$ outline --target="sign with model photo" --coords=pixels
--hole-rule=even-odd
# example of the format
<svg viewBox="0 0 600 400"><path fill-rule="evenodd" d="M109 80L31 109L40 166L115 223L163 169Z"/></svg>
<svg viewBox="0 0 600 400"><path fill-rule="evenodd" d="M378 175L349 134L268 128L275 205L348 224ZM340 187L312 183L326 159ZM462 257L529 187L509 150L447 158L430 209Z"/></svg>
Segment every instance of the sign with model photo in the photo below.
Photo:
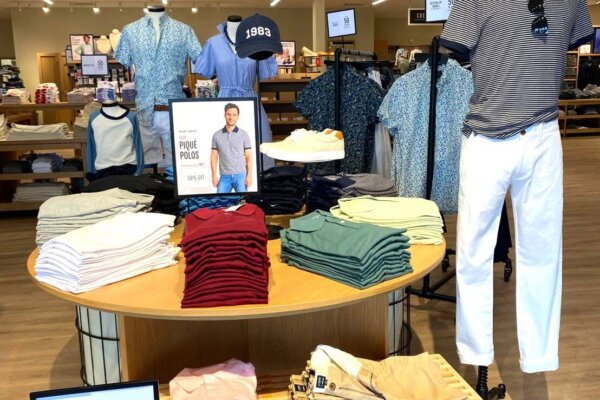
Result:
<svg viewBox="0 0 600 400"><path fill-rule="evenodd" d="M455 0L426 0L426 6L425 10L426 16L426 22L442 22L447 20L449 16Z"/></svg>
<svg viewBox="0 0 600 400"><path fill-rule="evenodd" d="M73 61L78 62L81 60L81 55L93 55L95 51L94 50L94 42L92 34L70 34L70 42L72 54Z"/></svg>
<svg viewBox="0 0 600 400"><path fill-rule="evenodd" d="M171 131L173 147L173 163L177 196L195 196L257 193L259 189L258 174L260 166L258 148L260 144L258 125L258 107L256 98L204 98L170 100Z"/></svg>
<svg viewBox="0 0 600 400"><path fill-rule="evenodd" d="M342 10L328 12L327 15L328 38L332 38L344 36L357 35L356 26L355 9L348 9Z"/></svg>
<svg viewBox="0 0 600 400"><path fill-rule="evenodd" d="M283 41L281 42L283 50L281 54L277 54L276 58L278 66L283 68L295 66L295 61L296 41Z"/></svg>

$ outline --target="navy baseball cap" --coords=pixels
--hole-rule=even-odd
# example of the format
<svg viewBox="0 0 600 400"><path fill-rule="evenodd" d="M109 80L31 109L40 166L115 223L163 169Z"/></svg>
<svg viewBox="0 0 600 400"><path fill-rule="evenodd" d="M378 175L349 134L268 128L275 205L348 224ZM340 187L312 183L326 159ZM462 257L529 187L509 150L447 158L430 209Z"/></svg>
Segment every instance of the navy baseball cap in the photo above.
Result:
<svg viewBox="0 0 600 400"><path fill-rule="evenodd" d="M275 53L283 53L281 42L279 28L273 20L263 15L255 14L241 21L237 29L235 47L236 45L236 51L239 57L244 58L248 57L257 60L263 60L269 58Z"/></svg>

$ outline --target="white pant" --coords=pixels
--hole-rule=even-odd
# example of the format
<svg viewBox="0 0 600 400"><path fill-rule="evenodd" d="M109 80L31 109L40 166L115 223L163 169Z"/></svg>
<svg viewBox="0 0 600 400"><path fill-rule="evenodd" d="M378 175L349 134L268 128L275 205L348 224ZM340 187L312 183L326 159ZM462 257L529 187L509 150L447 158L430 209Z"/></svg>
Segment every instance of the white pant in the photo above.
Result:
<svg viewBox="0 0 600 400"><path fill-rule="evenodd" d="M558 369L558 350L562 281L562 256L563 174L562 151L558 121L535 124L522 133L506 140L492 139L480 135L463 137L460 172L459 209L457 231L457 290L456 341L461 363L486 366L494 361L493 332L493 257L503 202L510 186L516 231L516 294L517 326L521 369L528 373Z"/></svg>
<svg viewBox="0 0 600 400"><path fill-rule="evenodd" d="M167 167L172 165L172 149L171 132L169 111L154 111L153 127L146 127L140 124L140 131L144 153L144 162L147 164L153 164L158 163L162 166Z"/></svg>

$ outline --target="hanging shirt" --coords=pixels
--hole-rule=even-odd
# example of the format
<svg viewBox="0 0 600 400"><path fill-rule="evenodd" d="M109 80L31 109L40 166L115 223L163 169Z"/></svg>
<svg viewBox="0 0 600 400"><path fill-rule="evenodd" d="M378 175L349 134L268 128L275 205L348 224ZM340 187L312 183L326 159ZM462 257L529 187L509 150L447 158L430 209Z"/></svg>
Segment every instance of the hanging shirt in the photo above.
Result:
<svg viewBox="0 0 600 400"><path fill-rule="evenodd" d="M547 122L558 118L558 101L561 83L565 73L567 51L593 39L593 33L587 0L550 0L543 2L544 12L548 22L548 35L532 34L532 22L538 15L529 11L527 1L500 1L462 0L456 1L442 34L440 45L470 56L475 86L475 92L470 102L470 108L464 126L463 133L468 136L472 133L499 138L509 137L538 122Z"/></svg>
<svg viewBox="0 0 600 400"><path fill-rule="evenodd" d="M201 51L201 46L192 28L185 24L171 18L165 13L160 18L160 41L156 44L156 34L151 19L146 16L124 27L115 56L118 61L127 67L134 65L136 70L135 85L137 92L136 100L139 122L143 125L149 127L153 126L154 105L168 105L169 99L180 99L186 97L183 91L183 87L187 72L186 59L196 60Z"/></svg>
<svg viewBox="0 0 600 400"><path fill-rule="evenodd" d="M126 164L132 164L137 166L136 175L141 175L143 171L144 161L144 155L138 121L136 116L127 109L124 106L125 110L121 116L117 117L106 114L103 110L99 110L93 113L90 117L88 126L87 143L87 155L88 171L93 173L106 168L125 165Z"/></svg>
<svg viewBox="0 0 600 400"><path fill-rule="evenodd" d="M379 116L394 138L391 172L391 178L398 190L400 196L426 198L426 189L428 142L428 128L431 69L428 62L398 79L387 94L379 110ZM455 60L449 60L443 68L443 72L438 82L438 89L436 119L436 136L434 174L432 192L432 200L436 202L442 213L456 213L458 208L459 168L462 124L468 109L468 103L473 91L473 84L471 72L463 68Z"/></svg>
<svg viewBox="0 0 600 400"><path fill-rule="evenodd" d="M369 172L371 169L374 145L374 130L377 119L377 111L384 97L382 89L373 81L360 74L352 67L344 64L342 68L341 125L340 129L344 134L346 158L341 161L341 172L350 173L356 173ZM295 105L299 112L308 119L311 129L321 131L327 128L334 128L335 122L335 71L331 67L329 70L306 85L296 100ZM319 166L319 172L334 173L333 163L325 163Z"/></svg>
<svg viewBox="0 0 600 400"><path fill-rule="evenodd" d="M277 63L274 57L263 60L257 66L257 61L249 58L240 58L233 50L225 35L226 23L222 23L216 27L220 33L208 39L200 56L194 63L192 70L196 73L208 78L216 75L218 79L219 97L257 97L254 88L258 69L260 73L260 80L268 79L277 76L278 70ZM261 104L262 142L271 142L272 136L268 118Z"/></svg>

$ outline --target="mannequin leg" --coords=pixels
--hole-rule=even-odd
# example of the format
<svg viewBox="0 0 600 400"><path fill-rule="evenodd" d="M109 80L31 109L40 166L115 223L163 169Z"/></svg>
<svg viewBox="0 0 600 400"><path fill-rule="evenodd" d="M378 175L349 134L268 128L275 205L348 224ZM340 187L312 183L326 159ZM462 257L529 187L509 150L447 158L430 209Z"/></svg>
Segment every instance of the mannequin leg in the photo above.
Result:
<svg viewBox="0 0 600 400"><path fill-rule="evenodd" d="M516 300L518 337L521 357L520 361L522 370L529 373L554 370L558 369L558 345L560 322L562 279L562 238L563 186L562 149L558 124L555 122L538 125L524 136L526 144L526 155L523 166L513 179L511 187L517 238L516 242L517 258L517 296Z"/></svg>

